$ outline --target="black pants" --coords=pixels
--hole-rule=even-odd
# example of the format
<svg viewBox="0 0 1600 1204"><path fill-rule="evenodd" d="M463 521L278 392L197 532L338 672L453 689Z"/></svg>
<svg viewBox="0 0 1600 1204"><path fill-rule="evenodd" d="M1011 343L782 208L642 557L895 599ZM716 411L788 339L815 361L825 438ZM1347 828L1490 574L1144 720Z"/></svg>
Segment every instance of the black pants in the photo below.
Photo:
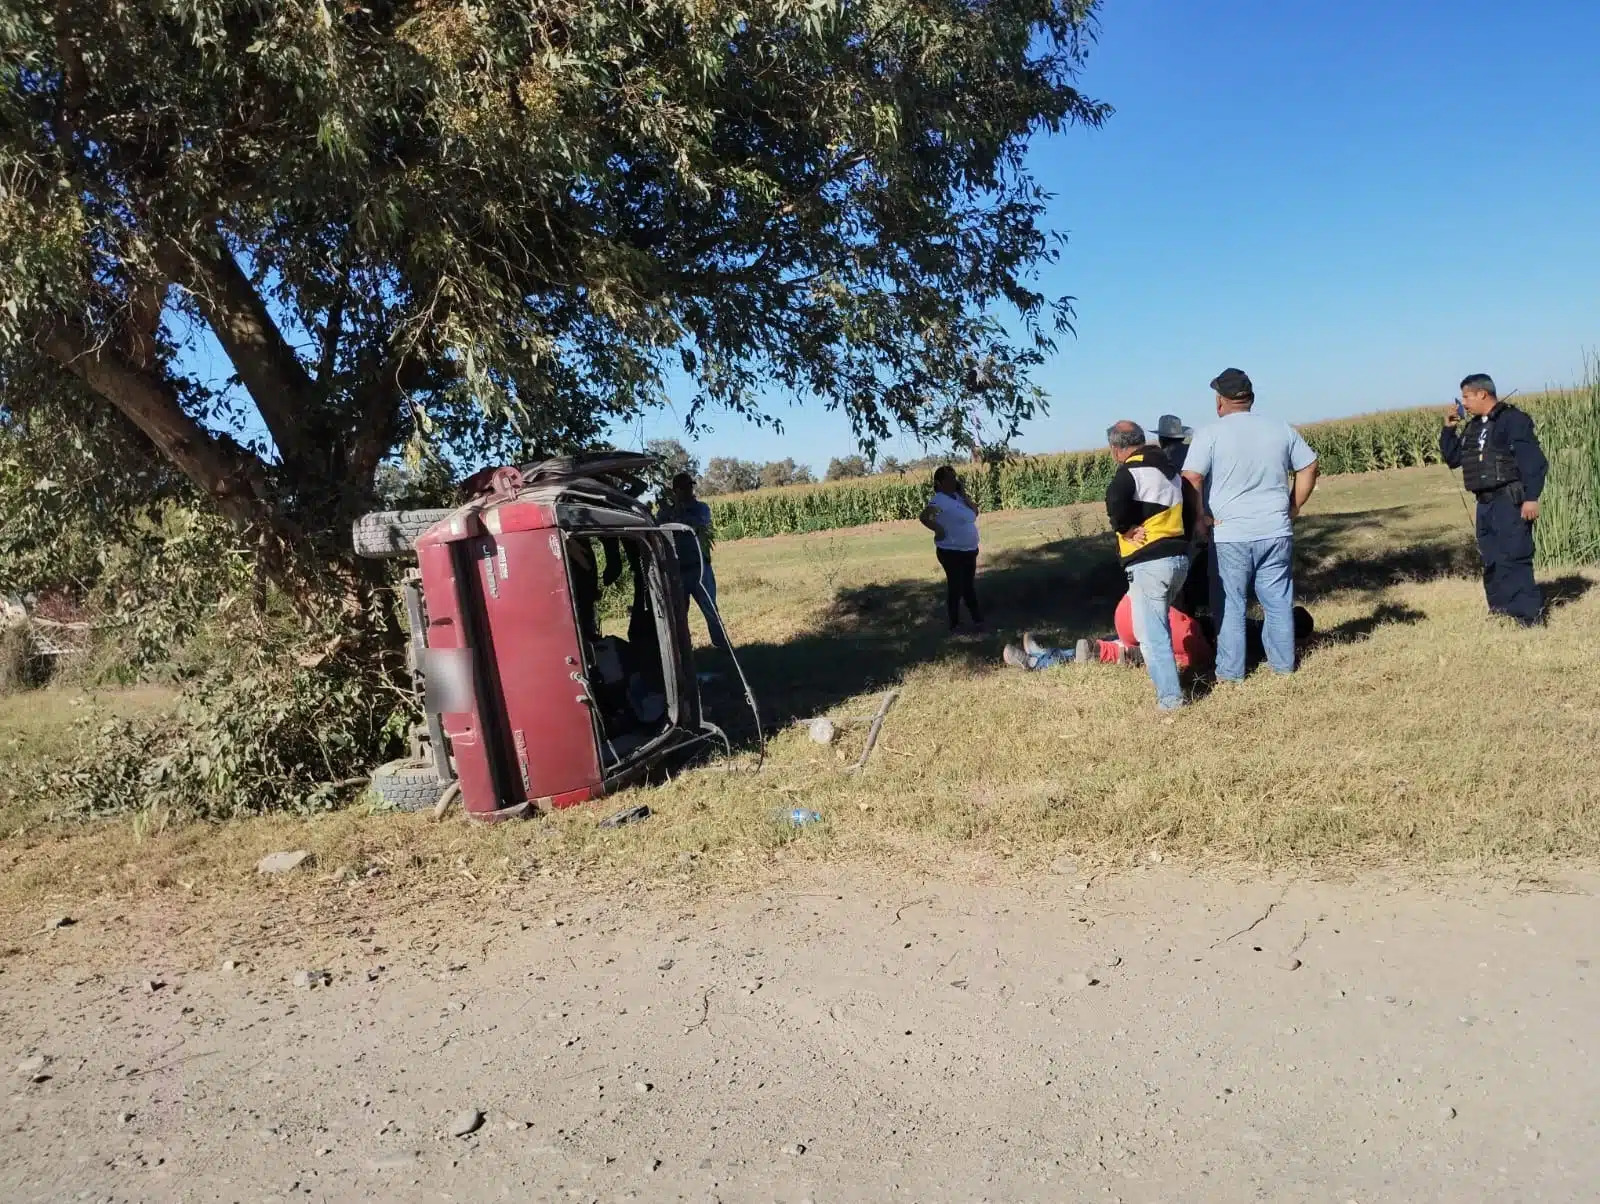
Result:
<svg viewBox="0 0 1600 1204"><path fill-rule="evenodd" d="M983 621L981 609L975 592L975 577L978 551L958 551L939 548L936 552L937 558L947 577L947 607L949 622L952 628L959 624L959 604L964 601L974 622L979 623Z"/></svg>
<svg viewBox="0 0 1600 1204"><path fill-rule="evenodd" d="M1209 567L1211 548L1209 541L1196 546L1190 569L1174 607L1193 618L1210 607L1210 574Z"/></svg>
<svg viewBox="0 0 1600 1204"><path fill-rule="evenodd" d="M1483 580L1490 612L1508 615L1525 624L1541 622L1543 607L1542 596L1535 581L1533 567L1534 545L1532 525L1522 518L1519 504L1513 493L1503 493L1489 500L1480 500L1477 507L1476 525L1477 541L1483 565Z"/></svg>

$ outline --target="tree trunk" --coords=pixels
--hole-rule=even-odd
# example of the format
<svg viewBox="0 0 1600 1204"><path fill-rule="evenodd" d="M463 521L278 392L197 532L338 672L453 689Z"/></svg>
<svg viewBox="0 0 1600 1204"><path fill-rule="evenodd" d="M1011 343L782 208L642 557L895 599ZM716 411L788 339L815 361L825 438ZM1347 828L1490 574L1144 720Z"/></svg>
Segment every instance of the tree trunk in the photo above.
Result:
<svg viewBox="0 0 1600 1204"><path fill-rule="evenodd" d="M327 451L316 447L314 383L292 347L286 341L259 294L220 237L203 239L199 247L182 247L171 241L164 243L155 256L161 270L189 290L253 400L285 464L313 472Z"/></svg>
<svg viewBox="0 0 1600 1204"><path fill-rule="evenodd" d="M110 345L91 342L81 331L59 324L42 336L42 349L133 422L180 471L232 522L256 534L265 571L278 583L298 609L308 613L316 609L319 571L304 531L284 513L271 494L262 462L228 438L215 436L184 412L172 383L154 371L137 367Z"/></svg>

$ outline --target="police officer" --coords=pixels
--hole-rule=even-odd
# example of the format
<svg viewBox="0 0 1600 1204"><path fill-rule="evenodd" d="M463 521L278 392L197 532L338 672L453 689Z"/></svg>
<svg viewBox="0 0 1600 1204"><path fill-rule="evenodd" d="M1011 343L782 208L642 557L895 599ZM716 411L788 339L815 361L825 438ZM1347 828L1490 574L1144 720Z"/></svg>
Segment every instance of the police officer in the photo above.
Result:
<svg viewBox="0 0 1600 1204"><path fill-rule="evenodd" d="M1464 487L1477 496L1476 532L1489 611L1510 616L1526 627L1542 622L1544 604L1533 573L1533 524L1540 514L1539 500L1547 473L1547 463L1530 416L1498 399L1494 381L1486 374L1472 374L1461 381L1461 399L1446 418L1438 446L1447 466L1462 469Z"/></svg>

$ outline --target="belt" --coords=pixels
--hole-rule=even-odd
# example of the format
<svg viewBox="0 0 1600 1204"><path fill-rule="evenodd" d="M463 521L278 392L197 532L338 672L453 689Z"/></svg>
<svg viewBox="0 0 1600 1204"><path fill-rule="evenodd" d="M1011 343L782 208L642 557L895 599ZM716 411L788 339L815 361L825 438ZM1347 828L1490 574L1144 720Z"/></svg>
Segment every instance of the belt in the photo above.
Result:
<svg viewBox="0 0 1600 1204"><path fill-rule="evenodd" d="M1515 502L1523 500L1519 495L1523 493L1523 485L1521 481L1514 481L1506 484L1476 492L1476 498L1481 503L1489 503L1505 497L1511 497Z"/></svg>

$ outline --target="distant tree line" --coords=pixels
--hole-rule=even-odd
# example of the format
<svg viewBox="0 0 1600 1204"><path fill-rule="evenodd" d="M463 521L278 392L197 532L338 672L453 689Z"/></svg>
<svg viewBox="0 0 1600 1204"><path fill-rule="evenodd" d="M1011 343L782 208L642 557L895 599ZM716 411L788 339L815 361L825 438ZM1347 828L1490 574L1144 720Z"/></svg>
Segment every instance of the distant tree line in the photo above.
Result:
<svg viewBox="0 0 1600 1204"><path fill-rule="evenodd" d="M680 472L687 472L697 478L699 493L706 496L736 494L758 489L815 483L817 479L810 466L797 463L792 457L763 463L731 457L713 457L703 466L677 439L656 439L646 443L646 450L663 461L662 475L667 479ZM860 454L831 458L822 479L827 482L928 471L943 463L962 462L970 458L967 454L945 452L907 460L888 455L875 464Z"/></svg>

